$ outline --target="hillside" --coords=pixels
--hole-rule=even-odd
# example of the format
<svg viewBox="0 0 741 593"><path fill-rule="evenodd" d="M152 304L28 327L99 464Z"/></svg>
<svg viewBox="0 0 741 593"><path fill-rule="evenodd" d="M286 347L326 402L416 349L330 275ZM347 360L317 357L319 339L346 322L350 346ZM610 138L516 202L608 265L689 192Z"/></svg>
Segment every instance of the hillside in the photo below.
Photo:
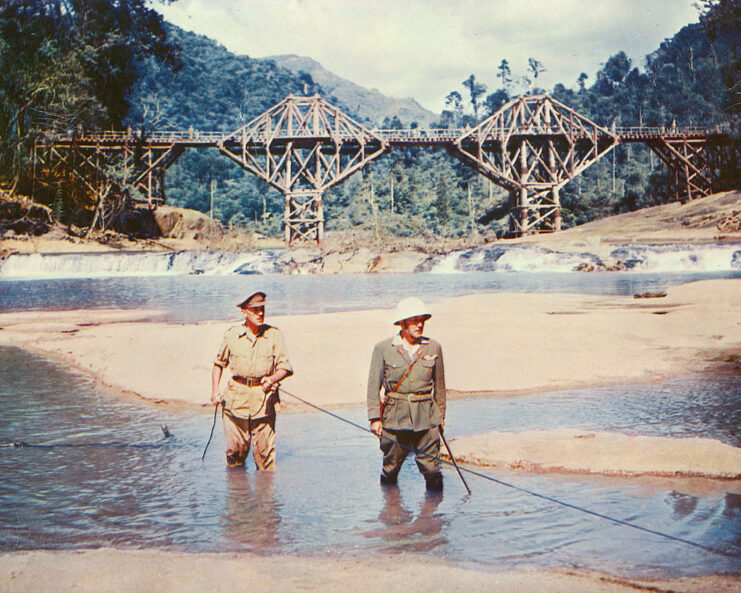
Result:
<svg viewBox="0 0 741 593"><path fill-rule="evenodd" d="M384 119L391 119L396 116L405 126L415 121L421 126L427 126L440 117L422 107L412 98L399 98L387 97L375 89L367 89L346 79L340 77L327 70L318 62L310 58L291 54L271 56L266 59L297 74L301 72L307 72L316 84L320 85L325 92L334 97L347 106L361 117L376 125L381 125Z"/></svg>
<svg viewBox="0 0 741 593"><path fill-rule="evenodd" d="M536 235L497 241L502 245L535 244L561 251L582 251L600 254L612 244L712 242L716 241L741 242L741 190L716 194L684 204L678 202L643 209L638 211L611 216L557 233ZM35 253L152 249L180 250L185 249L250 249L255 247L280 246L280 242L255 241L254 236L229 234L218 240L203 231L204 222L207 218L198 212L166 207L161 209L163 217L174 211L180 211L185 219L178 234L169 234L156 240L134 241L124 235L106 234L96 240L84 240L78 235L66 234L61 226L42 222L44 212L22 216L23 222L35 217L39 225L47 224L47 228L37 235L15 232L12 224L0 221L0 257L12 252ZM449 251L475 245L469 242L445 241L418 238L408 239L386 239L380 247L369 232L346 233L328 232L323 252L355 252L362 246L370 258L383 251L427 253ZM0 199L0 206L7 203Z"/></svg>
<svg viewBox="0 0 741 593"><path fill-rule="evenodd" d="M741 241L741 190L718 193L686 203L675 202L646 208L636 211L610 216L556 233L548 235L531 236L507 241L507 243L535 243L553 246L569 244L576 245L595 245L599 243L645 243L723 241Z"/></svg>

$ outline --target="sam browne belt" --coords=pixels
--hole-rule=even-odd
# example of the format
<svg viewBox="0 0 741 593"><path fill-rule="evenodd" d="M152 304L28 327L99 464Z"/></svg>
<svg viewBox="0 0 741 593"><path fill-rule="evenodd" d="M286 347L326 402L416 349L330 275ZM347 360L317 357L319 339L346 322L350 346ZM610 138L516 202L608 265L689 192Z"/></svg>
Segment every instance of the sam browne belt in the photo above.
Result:
<svg viewBox="0 0 741 593"><path fill-rule="evenodd" d="M406 400L410 402L418 402L430 400L432 399L432 392L420 393L407 393L387 392L384 396L388 398L395 399Z"/></svg>

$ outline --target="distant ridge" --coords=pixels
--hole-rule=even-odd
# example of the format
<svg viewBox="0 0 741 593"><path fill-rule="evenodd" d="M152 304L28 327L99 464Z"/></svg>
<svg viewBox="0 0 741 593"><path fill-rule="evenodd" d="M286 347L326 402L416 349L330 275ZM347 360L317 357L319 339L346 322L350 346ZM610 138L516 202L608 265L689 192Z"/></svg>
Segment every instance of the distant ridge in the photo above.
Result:
<svg viewBox="0 0 741 593"><path fill-rule="evenodd" d="M386 117L398 116L403 124L408 125L412 122L416 122L421 126L427 126L439 117L425 109L412 98L398 98L388 97L373 89L369 90L330 72L314 59L290 54L282 55L270 56L264 59L269 60L295 73L302 71L310 74L315 83L319 84L324 91L335 97L354 112L375 125L380 125Z"/></svg>

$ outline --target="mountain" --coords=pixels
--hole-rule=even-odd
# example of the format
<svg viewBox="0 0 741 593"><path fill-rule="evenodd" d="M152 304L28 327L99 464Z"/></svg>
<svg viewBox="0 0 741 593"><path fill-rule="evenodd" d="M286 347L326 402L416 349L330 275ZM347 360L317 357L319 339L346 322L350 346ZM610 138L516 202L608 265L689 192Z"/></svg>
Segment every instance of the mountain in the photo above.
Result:
<svg viewBox="0 0 741 593"><path fill-rule="evenodd" d="M408 125L412 122L416 122L422 127L427 126L440 117L424 108L412 98L397 98L385 96L375 89L367 89L338 76L327 70L318 62L310 58L289 54L268 57L264 59L272 62L295 73L305 72L310 75L315 83L321 86L324 91L337 99L353 111L375 125L381 125L384 119L397 116L403 124Z"/></svg>

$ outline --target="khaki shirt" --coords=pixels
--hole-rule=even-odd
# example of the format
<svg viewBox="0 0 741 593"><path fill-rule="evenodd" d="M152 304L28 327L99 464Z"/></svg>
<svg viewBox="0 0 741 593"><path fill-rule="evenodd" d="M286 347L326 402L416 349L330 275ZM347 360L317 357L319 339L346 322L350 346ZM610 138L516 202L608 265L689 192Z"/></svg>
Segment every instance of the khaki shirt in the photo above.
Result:
<svg viewBox="0 0 741 593"><path fill-rule="evenodd" d="M224 407L227 412L236 417L243 418L258 418L275 414L274 406L278 399L277 389L267 395L259 383L259 379L280 369L286 370L289 374L293 374L293 369L289 360L283 335L278 328L265 324L260 329L257 336L253 336L243 325L236 325L228 329L215 358L214 364L223 368L229 367L232 376L229 380L224 398ZM233 376L255 379L257 384L252 387L234 381Z"/></svg>
<svg viewBox="0 0 741 593"><path fill-rule="evenodd" d="M434 340L423 337L413 357L402 347L402 338L398 334L377 344L373 351L368 381L367 400L368 417L370 421L381 419L384 427L391 430L408 430L421 431L438 426L444 418L446 407L446 392L442 351L440 344ZM392 391L413 363L411 370L395 391ZM385 400L381 414L381 399Z"/></svg>

